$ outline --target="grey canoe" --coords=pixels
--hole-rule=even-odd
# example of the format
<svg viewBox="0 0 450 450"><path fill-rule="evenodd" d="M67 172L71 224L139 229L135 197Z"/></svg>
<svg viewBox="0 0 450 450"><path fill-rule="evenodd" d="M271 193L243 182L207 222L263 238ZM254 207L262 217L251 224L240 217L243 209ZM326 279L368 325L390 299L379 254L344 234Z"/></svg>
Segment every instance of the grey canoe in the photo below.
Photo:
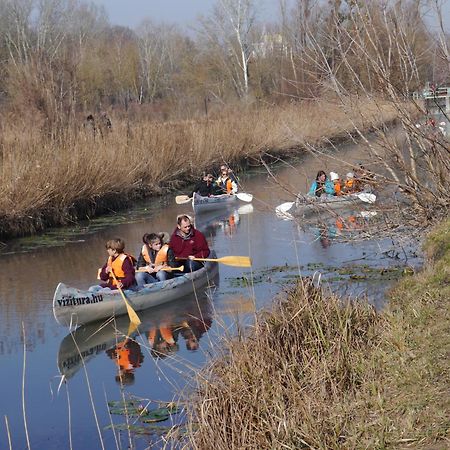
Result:
<svg viewBox="0 0 450 450"><path fill-rule="evenodd" d="M225 194L207 197L204 197L194 192L192 200L192 205L194 212L198 213L221 209L226 209L227 206L234 204L237 200L237 196L233 194L234 195Z"/></svg>
<svg viewBox="0 0 450 450"><path fill-rule="evenodd" d="M126 306L119 291L106 289L96 292L91 292L87 290L82 290L59 283L55 291L53 299L53 311L55 319L60 325L73 327L111 317L127 314ZM165 281L150 284L138 291L124 290L125 294L129 303L135 311L139 311L169 302L192 293L195 289L206 284L218 274L218 264L214 262L206 262L204 267L194 272L185 274ZM212 251L210 257L216 259L216 254Z"/></svg>
<svg viewBox="0 0 450 450"><path fill-rule="evenodd" d="M364 203L369 204L373 204L376 199L375 195L368 193L361 192L342 196L312 197L306 197L296 200L294 207L288 212L295 216L306 215L313 213L319 213L332 210L360 205Z"/></svg>

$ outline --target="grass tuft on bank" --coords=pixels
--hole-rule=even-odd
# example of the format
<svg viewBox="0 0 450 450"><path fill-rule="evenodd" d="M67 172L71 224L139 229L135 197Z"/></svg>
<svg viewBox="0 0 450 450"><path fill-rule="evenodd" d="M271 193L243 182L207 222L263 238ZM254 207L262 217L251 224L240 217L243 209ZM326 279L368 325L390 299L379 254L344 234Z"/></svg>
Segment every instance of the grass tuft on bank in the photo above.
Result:
<svg viewBox="0 0 450 450"><path fill-rule="evenodd" d="M448 265L450 219L430 233L425 248L430 259L422 273L407 277L391 291L389 308L379 314L369 305L356 301L339 299L313 287L308 280L300 279L273 311L260 314L250 332L227 342L224 353L219 355L197 376L197 393L190 399L188 433L183 436L189 448L200 449L210 448L213 441L216 449L243 448L418 448L445 448L449 446L450 416L449 392L450 319L449 314L450 282Z"/></svg>

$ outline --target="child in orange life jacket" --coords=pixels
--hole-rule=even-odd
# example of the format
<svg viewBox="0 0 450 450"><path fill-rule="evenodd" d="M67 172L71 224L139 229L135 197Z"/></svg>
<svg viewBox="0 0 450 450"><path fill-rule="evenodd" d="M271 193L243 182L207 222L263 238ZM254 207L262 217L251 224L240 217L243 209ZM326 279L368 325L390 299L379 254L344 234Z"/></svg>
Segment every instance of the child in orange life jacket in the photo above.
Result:
<svg viewBox="0 0 450 450"><path fill-rule="evenodd" d="M116 238L107 241L106 246L108 256L108 260L101 269L99 269L98 279L103 281L99 283L102 288L109 288L113 290L119 287L123 289L132 289L136 287L135 271L134 266L136 259L132 256L124 253L125 243L121 238ZM117 280L117 284L113 277L113 272Z"/></svg>
<svg viewBox="0 0 450 450"><path fill-rule="evenodd" d="M346 179L344 187L344 191L347 193L351 193L355 192L356 188L355 179L354 180L354 175L352 172L348 172L346 176Z"/></svg>
<svg viewBox="0 0 450 450"><path fill-rule="evenodd" d="M168 233L146 233L143 237L143 244L137 263L137 268L144 268L145 272L136 272L136 279L138 288L142 288L146 284L167 280L172 276L171 272L160 270L165 267L175 267L178 265L175 259L173 252L169 247L167 243L168 237Z"/></svg>
<svg viewBox="0 0 450 450"><path fill-rule="evenodd" d="M335 196L341 196L342 194L341 186L341 182L338 174L334 172L330 172L330 178L331 180L334 184Z"/></svg>
<svg viewBox="0 0 450 450"><path fill-rule="evenodd" d="M220 175L216 182L217 186L221 188L223 192L229 194L233 194L237 192L237 184L231 171L227 165L223 164L220 169Z"/></svg>

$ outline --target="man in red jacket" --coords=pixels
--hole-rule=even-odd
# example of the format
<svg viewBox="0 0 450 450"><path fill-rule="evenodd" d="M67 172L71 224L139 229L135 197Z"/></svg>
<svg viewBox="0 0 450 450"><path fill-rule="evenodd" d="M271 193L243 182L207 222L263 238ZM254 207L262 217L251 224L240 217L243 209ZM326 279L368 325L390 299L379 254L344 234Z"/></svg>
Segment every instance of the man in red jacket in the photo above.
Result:
<svg viewBox="0 0 450 450"><path fill-rule="evenodd" d="M195 261L194 258L208 258L210 251L205 236L198 230L193 227L191 218L185 214L177 216L177 225L170 239L169 246L173 251L176 258L186 259L184 272L189 272L197 270L203 267L203 262Z"/></svg>

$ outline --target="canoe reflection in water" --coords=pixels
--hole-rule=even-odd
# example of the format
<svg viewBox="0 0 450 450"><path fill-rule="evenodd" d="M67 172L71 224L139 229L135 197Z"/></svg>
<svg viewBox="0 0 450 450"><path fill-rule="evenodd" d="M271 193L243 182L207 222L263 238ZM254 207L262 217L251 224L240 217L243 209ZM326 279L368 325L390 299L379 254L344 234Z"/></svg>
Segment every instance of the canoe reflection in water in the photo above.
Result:
<svg viewBox="0 0 450 450"><path fill-rule="evenodd" d="M200 338L210 329L212 323L211 300L214 294L213 289L207 288L201 292L197 292L198 298L192 295L180 299L171 303L148 309L140 313L141 324L138 329L129 329L130 323L128 316L121 316L110 320L106 323L98 322L86 325L67 335L61 342L58 355L58 370L67 379L72 377L85 365L92 359L99 355L106 355L114 361L117 367L116 382L124 384L134 383L135 371L143 365L146 350L154 358L164 358L178 351L183 340L188 351L198 350ZM219 281L218 276L213 281L214 286L218 286Z"/></svg>
<svg viewBox="0 0 450 450"><path fill-rule="evenodd" d="M230 209L225 209L222 211L213 211L207 214L202 214L195 217L195 222L196 228L203 232L208 237L216 237L217 231L221 230L225 236L232 238L235 234L242 215L251 214L253 211L253 206L250 204L246 204L238 208Z"/></svg>

